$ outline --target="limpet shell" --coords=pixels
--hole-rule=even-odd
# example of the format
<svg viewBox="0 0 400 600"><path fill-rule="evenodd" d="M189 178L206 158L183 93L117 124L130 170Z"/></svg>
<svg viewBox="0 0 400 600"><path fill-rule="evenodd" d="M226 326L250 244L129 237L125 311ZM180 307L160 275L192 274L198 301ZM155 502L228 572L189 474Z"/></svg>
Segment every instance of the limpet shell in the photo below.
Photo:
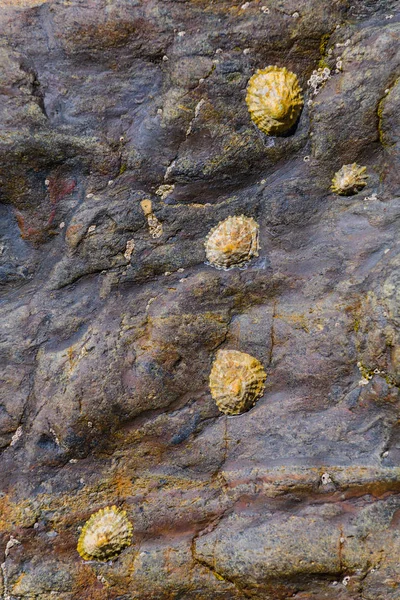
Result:
<svg viewBox="0 0 400 600"><path fill-rule="evenodd" d="M340 170L336 172L332 180L331 190L340 195L351 195L356 193L366 186L368 177L365 166L361 167L356 162L352 164L344 165Z"/></svg>
<svg viewBox="0 0 400 600"><path fill-rule="evenodd" d="M234 350L219 350L211 370L209 381L211 394L221 412L228 415L238 415L250 409L263 394L265 387L266 374L262 365L256 358L246 353Z"/></svg>
<svg viewBox="0 0 400 600"><path fill-rule="evenodd" d="M258 240L259 232L259 227L257 223L254 219L242 215L240 216L231 216L226 219L210 230L205 241L205 246L207 259L210 264L218 269L226 269L242 266L258 255L259 244Z"/></svg>
<svg viewBox="0 0 400 600"><path fill-rule="evenodd" d="M280 68L276 66L270 66L257 70L248 83L246 101L251 118L261 131L269 135L281 134L289 130L297 121L303 106L303 100L302 91L296 75L285 68Z"/></svg>
<svg viewBox="0 0 400 600"><path fill-rule="evenodd" d="M132 526L127 517L126 512L114 506L104 508L93 514L91 516L82 529L78 542L77 549L82 558L86 560L95 560L106 561L116 556L126 547L130 545L132 536Z"/></svg>

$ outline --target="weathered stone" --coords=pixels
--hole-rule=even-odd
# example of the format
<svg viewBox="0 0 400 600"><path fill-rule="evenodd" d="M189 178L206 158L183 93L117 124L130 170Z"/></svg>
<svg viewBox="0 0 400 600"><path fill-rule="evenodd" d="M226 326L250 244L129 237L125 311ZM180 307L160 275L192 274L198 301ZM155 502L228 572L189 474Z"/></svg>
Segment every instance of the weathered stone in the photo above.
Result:
<svg viewBox="0 0 400 600"><path fill-rule="evenodd" d="M11 600L163 600L167 598L233 600L399 600L400 436L399 432L400 374L398 225L399 221L399 26L396 0L292 0L239 2L200 0L0 0L0 321L0 598ZM251 121L245 101L247 82L256 70L272 64L296 73L304 93L304 107L294 128L281 137L264 136ZM208 388L210 369L218 349L232 349L255 356L268 372L264 394L247 413L229 418L218 411ZM245 268L219 272L206 264L204 241L211 228L231 215L244 215L258 222L260 250ZM93 512L114 504L126 511L133 528L132 543L112 562L82 562L76 549L81 528ZM369 178L365 188L348 197L332 194L331 179L343 164L366 165Z"/></svg>

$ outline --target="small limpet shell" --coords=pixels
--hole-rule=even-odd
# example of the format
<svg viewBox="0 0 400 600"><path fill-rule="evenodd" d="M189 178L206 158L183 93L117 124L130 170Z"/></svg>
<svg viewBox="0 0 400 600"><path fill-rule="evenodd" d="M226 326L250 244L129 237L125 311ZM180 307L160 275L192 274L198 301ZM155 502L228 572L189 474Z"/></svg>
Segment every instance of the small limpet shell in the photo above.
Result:
<svg viewBox="0 0 400 600"><path fill-rule="evenodd" d="M207 259L210 264L218 269L226 269L242 266L251 260L254 256L258 256L259 242L258 243L259 227L254 219L242 215L240 216L231 216L226 219L211 229L205 240L205 246Z"/></svg>
<svg viewBox="0 0 400 600"><path fill-rule="evenodd" d="M126 512L114 506L104 508L93 514L91 516L82 529L78 542L77 549L82 558L86 560L95 560L106 561L116 556L126 547L130 545L132 536L132 526L127 517Z"/></svg>
<svg viewBox="0 0 400 600"><path fill-rule="evenodd" d="M217 405L220 411L228 415L235 415L240 414L250 409L263 394L265 386L266 374L262 365L256 358L246 353L234 350L219 350L211 370L209 382L211 394Z"/></svg>
<svg viewBox="0 0 400 600"><path fill-rule="evenodd" d="M336 172L332 180L331 190L340 195L351 195L356 193L362 189L367 183L368 176L366 173L366 167L361 167L355 163L352 164L344 165L340 170Z"/></svg>
<svg viewBox="0 0 400 600"><path fill-rule="evenodd" d="M261 131L269 135L276 135L288 131L297 121L303 106L303 100L302 91L296 75L285 68L280 68L276 66L269 66L265 68L257 70L248 82L246 100L251 118Z"/></svg>

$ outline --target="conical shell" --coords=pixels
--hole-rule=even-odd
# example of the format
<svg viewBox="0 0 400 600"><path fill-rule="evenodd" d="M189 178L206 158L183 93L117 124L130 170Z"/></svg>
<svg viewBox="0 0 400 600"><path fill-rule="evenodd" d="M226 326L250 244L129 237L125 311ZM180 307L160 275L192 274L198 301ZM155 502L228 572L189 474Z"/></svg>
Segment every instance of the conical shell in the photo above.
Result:
<svg viewBox="0 0 400 600"><path fill-rule="evenodd" d="M219 350L211 370L209 383L212 396L216 403L220 411L228 415L236 415L244 412L251 408L255 403L263 394L265 386L266 374L262 365L256 358L246 353L234 350Z"/></svg>
<svg viewBox="0 0 400 600"><path fill-rule="evenodd" d="M110 506L100 510L91 516L82 529L79 539L77 549L82 558L86 560L95 560L106 561L116 556L126 547L130 545L132 536L132 526L126 516L126 512L114 506Z"/></svg>
<svg viewBox="0 0 400 600"><path fill-rule="evenodd" d="M364 187L367 183L368 176L366 173L366 167L361 167L355 163L352 164L344 165L340 170L336 172L332 180L331 190L340 195L351 195L356 193Z"/></svg>
<svg viewBox="0 0 400 600"><path fill-rule="evenodd" d="M246 101L252 119L259 129L268 135L277 135L285 132L293 126L299 117L303 104L302 92L296 75L285 68L280 68L276 66L269 66L265 68L257 70L248 83Z"/></svg>
<svg viewBox="0 0 400 600"><path fill-rule="evenodd" d="M254 219L242 215L240 216L231 216L221 222L215 227L211 229L205 240L205 246L207 259L210 264L219 269L226 269L242 266L249 261L255 256L258 256L259 243L258 241L259 227Z"/></svg>

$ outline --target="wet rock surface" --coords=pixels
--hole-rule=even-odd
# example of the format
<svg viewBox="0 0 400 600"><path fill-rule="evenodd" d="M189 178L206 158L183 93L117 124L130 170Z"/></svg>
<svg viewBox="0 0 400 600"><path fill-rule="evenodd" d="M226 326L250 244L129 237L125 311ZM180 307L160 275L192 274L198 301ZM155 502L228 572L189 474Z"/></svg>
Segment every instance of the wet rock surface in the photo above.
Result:
<svg viewBox="0 0 400 600"><path fill-rule="evenodd" d="M5 600L257 599L268 600L392 600L400 598L399 265L399 17L395 0L295 0L236 2L224 0L115 0L0 0L0 296L1 300L0 371L0 596ZM255 70L273 63L297 74L306 99L298 124L282 137L265 137L252 123L245 104L246 84ZM250 411L232 418L218 412L207 382L217 349L235 349L258 358L267 372L265 394ZM204 240L210 229L229 216L242 214L255 219L260 227L260 253L246 268L222 271L205 264ZM114 562L83 561L75 549L81 528L92 512L113 504L124 509L133 525L133 542ZM354 196L337 196L330 191L332 176L346 163L367 166L368 185ZM314 70L330 69L330 77L308 84Z"/></svg>

